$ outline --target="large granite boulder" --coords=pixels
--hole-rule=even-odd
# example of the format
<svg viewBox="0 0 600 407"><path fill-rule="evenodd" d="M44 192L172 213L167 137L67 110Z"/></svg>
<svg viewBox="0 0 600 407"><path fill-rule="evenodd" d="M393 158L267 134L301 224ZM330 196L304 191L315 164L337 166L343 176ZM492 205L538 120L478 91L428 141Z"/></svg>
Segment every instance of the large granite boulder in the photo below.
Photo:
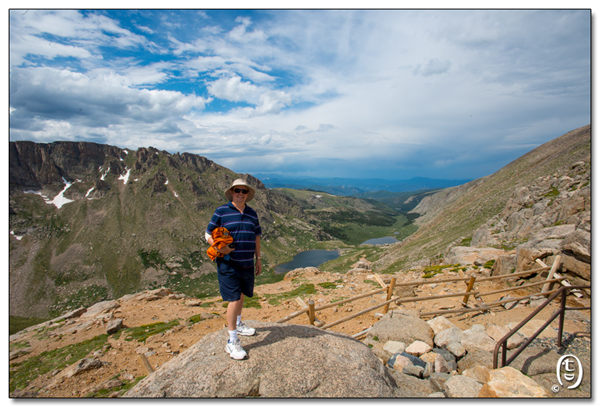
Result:
<svg viewBox="0 0 600 407"><path fill-rule="evenodd" d="M393 309L381 318L381 320L374 324L367 334L367 338L366 342L378 341L382 343L389 341L398 341L406 344L410 344L418 340L423 342L433 347L433 342L434 332L430 325L421 319L415 311L399 309Z"/></svg>
<svg viewBox="0 0 600 407"><path fill-rule="evenodd" d="M161 397L178 398L245 397L252 396L282 398L316 397L323 398L381 398L394 397L397 392L396 382L384 366L367 346L345 334L323 330L310 326L249 321L248 325L256 327L256 336L242 338L242 343L248 354L247 360L232 360L224 350L228 335L226 329L208 335L177 357L166 363L127 392L123 397Z"/></svg>

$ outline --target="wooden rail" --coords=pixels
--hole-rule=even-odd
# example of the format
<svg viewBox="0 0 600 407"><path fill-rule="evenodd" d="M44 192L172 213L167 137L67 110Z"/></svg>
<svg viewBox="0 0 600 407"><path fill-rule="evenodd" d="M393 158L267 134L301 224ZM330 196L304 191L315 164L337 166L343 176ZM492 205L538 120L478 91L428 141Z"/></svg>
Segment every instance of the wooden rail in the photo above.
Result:
<svg viewBox="0 0 600 407"><path fill-rule="evenodd" d="M557 256L552 268L539 261L540 268L504 275L477 278L476 276L466 276L462 277L432 280L417 280L396 284L396 277L391 277L390 283L386 285L378 274L374 276L382 288L332 303L319 306L315 306L313 301L309 300L307 305L300 297L296 299L301 309L275 322L282 323L306 313L311 325L315 325L323 329L327 329L383 307L386 314L391 303L398 305L405 303L427 301L455 297L463 297L461 303L464 309L448 310L442 310L420 313L420 316L426 316L456 313L481 312L489 311L494 307L510 302L521 301L541 294L540 293L497 301L486 304L482 302L481 297L513 291L543 285L542 292L545 297L558 291L548 289L554 283L569 284L564 281L566 277L559 276L556 272L561 258ZM319 321L315 312L385 292L387 300L330 323ZM466 292L461 292L422 297L393 297L394 287L418 286L435 283L452 282L462 282L468 285ZM537 274L547 270L551 270L547 278L543 281L486 292L481 292L473 289L476 283L501 279L509 279L522 276ZM469 297L475 298L478 302L475 307L468 307ZM359 337L365 334L369 329L361 331L352 337Z"/></svg>
<svg viewBox="0 0 600 407"><path fill-rule="evenodd" d="M315 307L314 310L315 312L347 303L353 301L377 294L384 292L389 292L390 290L386 285L386 287L353 297L347 299L324 305ZM305 306L300 310L295 312L275 322L280 323L288 321L296 317L309 312L309 306ZM297 302L303 300L296 299Z"/></svg>

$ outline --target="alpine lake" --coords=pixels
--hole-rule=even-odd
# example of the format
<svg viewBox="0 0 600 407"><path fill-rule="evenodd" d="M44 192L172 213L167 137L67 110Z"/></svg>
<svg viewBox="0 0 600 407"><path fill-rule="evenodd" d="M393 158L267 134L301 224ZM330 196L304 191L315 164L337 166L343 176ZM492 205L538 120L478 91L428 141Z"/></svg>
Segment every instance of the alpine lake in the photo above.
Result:
<svg viewBox="0 0 600 407"><path fill-rule="evenodd" d="M292 261L279 265L275 266L274 270L276 274L284 274L298 268L317 267L326 262L338 258L341 254L336 250L322 250L309 250L301 252L294 256ZM389 236L391 237L386 237L370 239L362 243L363 244L377 245L386 244L391 244L399 242L395 237Z"/></svg>

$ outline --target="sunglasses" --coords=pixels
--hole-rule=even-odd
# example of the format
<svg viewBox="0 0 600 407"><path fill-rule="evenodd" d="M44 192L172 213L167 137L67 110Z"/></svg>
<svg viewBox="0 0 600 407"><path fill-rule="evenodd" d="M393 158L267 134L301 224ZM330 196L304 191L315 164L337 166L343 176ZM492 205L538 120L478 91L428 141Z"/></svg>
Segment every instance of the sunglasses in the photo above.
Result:
<svg viewBox="0 0 600 407"><path fill-rule="evenodd" d="M249 191L245 189L236 188L232 190L236 193L248 194Z"/></svg>

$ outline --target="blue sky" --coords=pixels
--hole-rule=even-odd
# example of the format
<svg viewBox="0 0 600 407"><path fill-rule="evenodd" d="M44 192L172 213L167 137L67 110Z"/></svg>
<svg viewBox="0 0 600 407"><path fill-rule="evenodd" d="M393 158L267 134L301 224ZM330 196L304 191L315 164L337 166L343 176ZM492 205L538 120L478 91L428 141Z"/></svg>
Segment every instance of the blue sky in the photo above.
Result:
<svg viewBox="0 0 600 407"><path fill-rule="evenodd" d="M61 140L98 142L133 149L151 146L174 153L183 151L202 155L239 173L308 176L405 179L417 176L447 179L473 179L488 175L541 144L591 122L591 16L589 10L134 10L12 10L10 14L10 140L49 142Z"/></svg>

